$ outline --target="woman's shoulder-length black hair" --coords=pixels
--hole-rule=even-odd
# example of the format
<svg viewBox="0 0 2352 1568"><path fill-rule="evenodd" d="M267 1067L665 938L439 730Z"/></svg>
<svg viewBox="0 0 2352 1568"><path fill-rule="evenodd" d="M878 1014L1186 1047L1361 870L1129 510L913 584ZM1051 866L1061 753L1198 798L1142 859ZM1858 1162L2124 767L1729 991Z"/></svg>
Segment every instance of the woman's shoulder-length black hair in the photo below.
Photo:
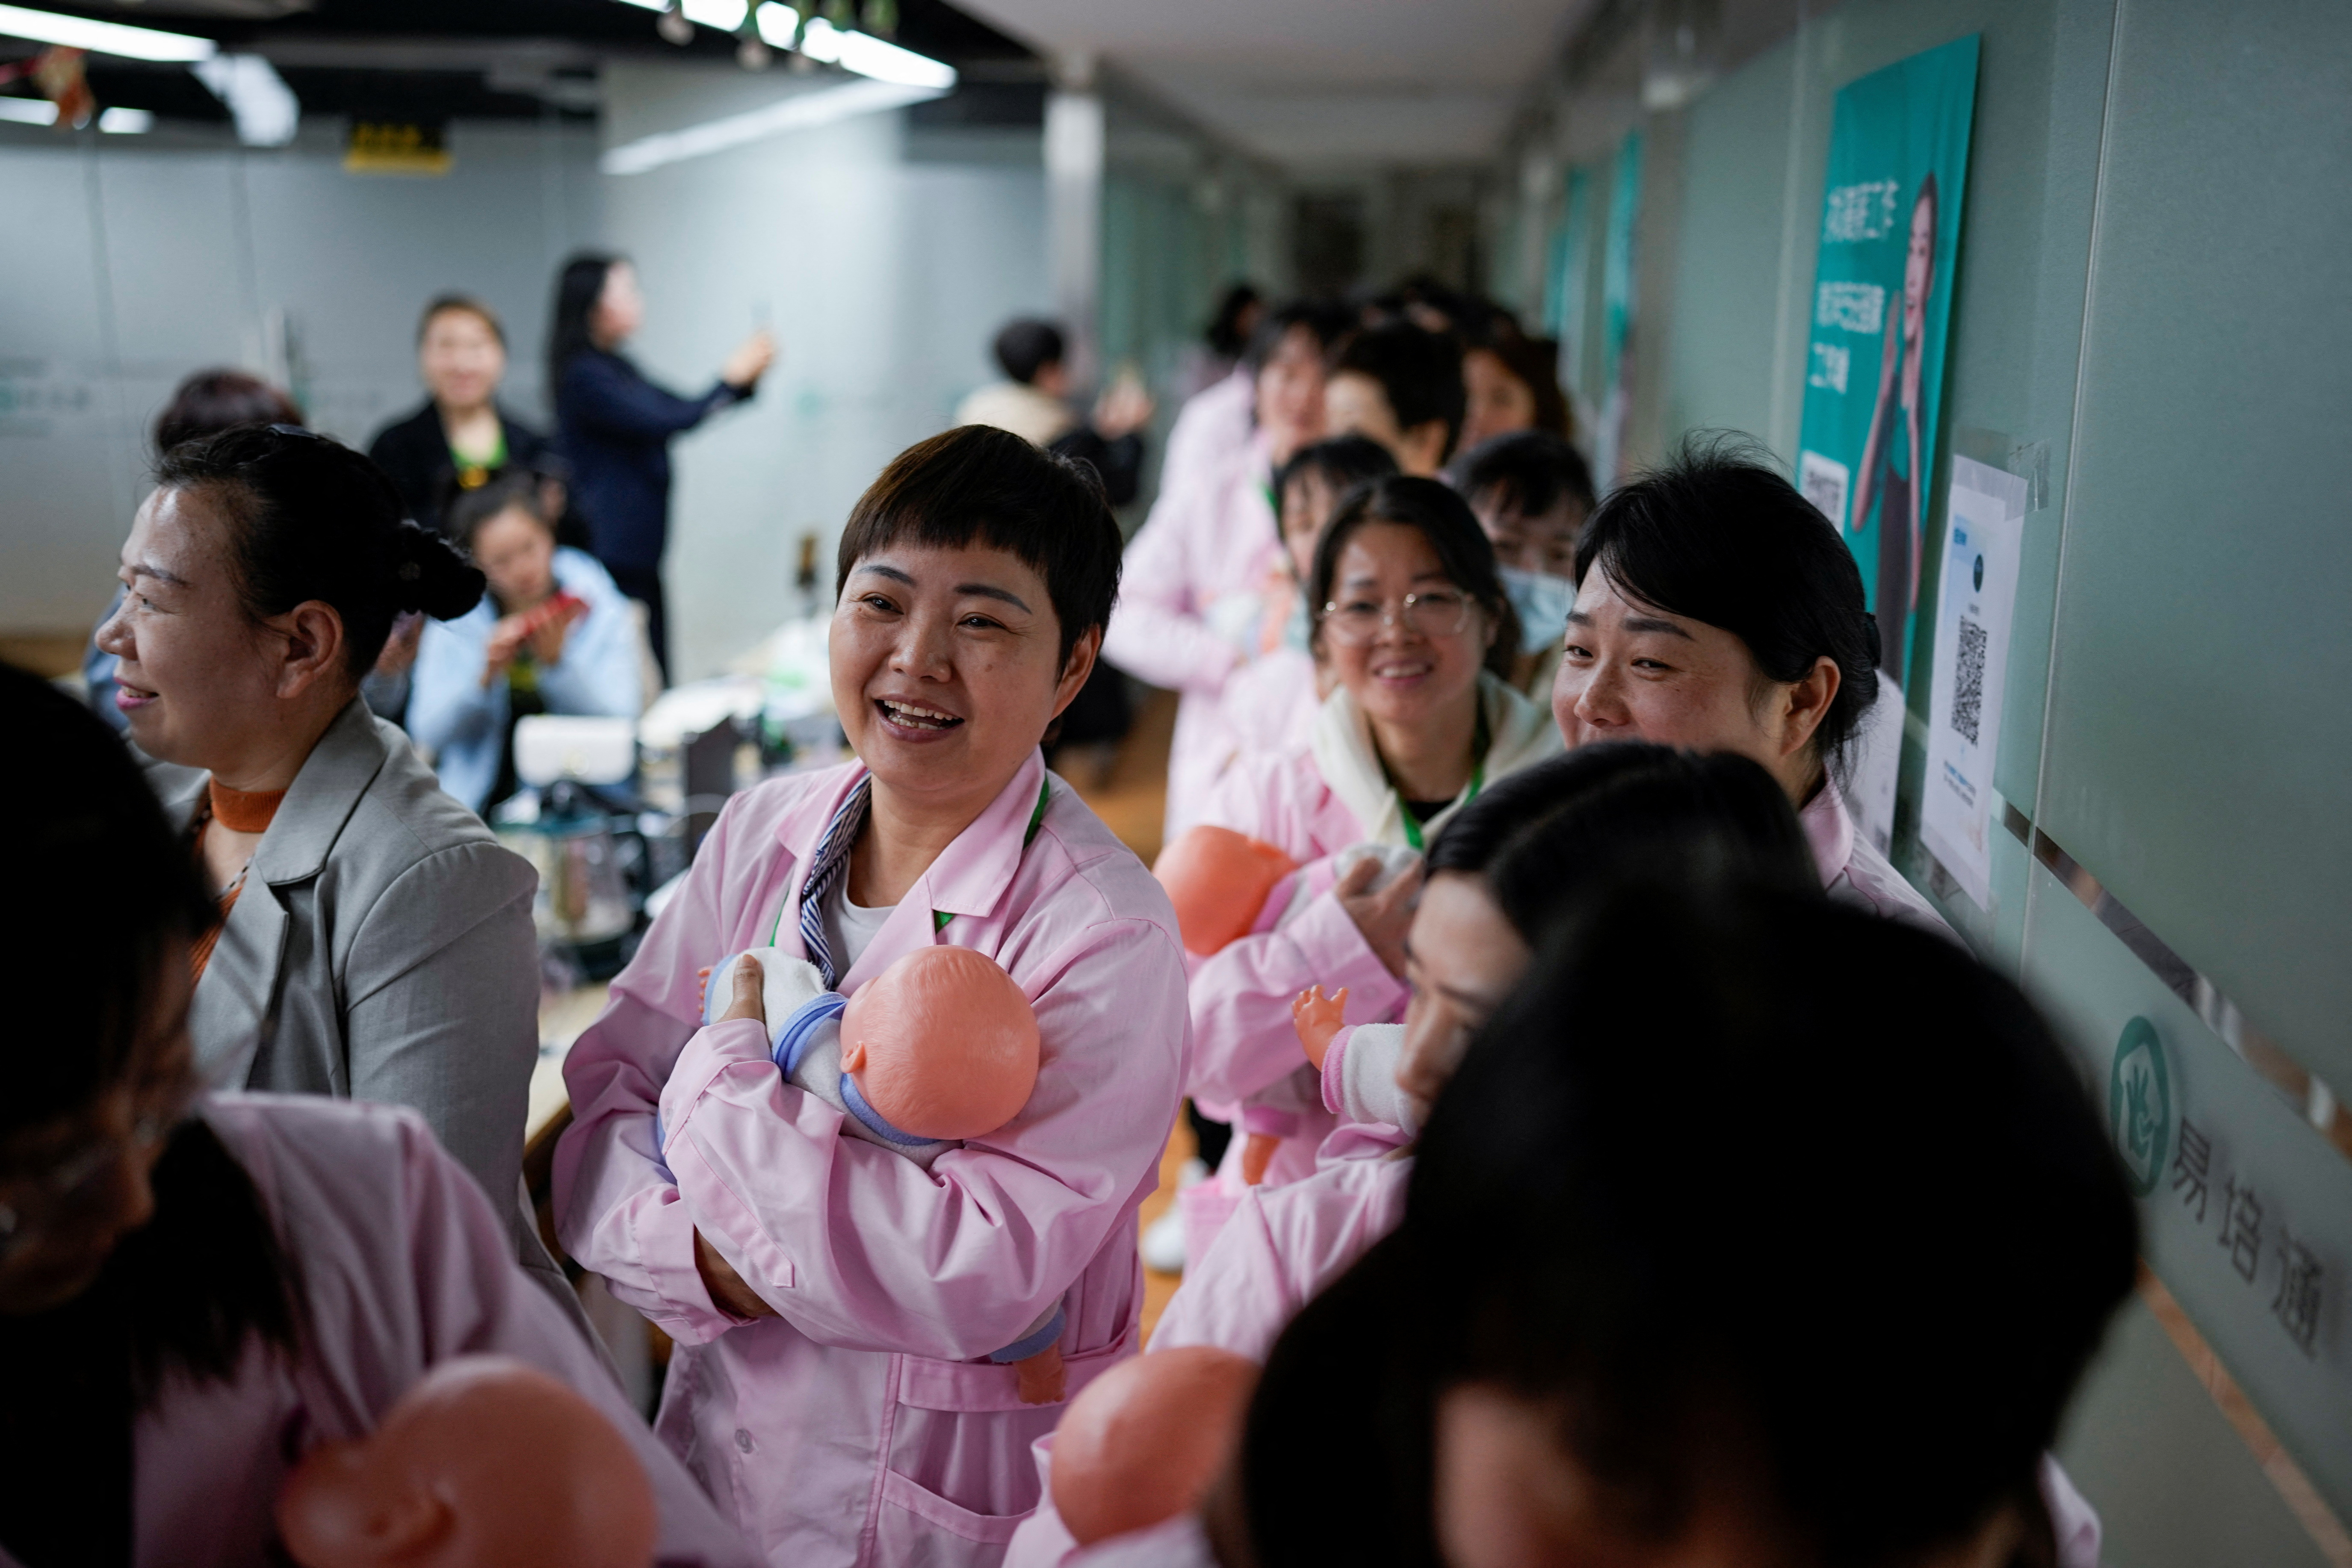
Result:
<svg viewBox="0 0 2352 1568"><path fill-rule="evenodd" d="M1321 637L1325 606L1331 602L1339 558L1351 537L1369 523L1384 522L1412 528L1424 536L1450 581L1479 605L1497 630L1483 658L1486 668L1507 681L1518 643L1518 624L1502 584L1492 543L1462 497L1437 479L1391 474L1358 487L1342 499L1318 545L1308 587L1308 605L1317 639Z"/></svg>
<svg viewBox="0 0 2352 1568"><path fill-rule="evenodd" d="M612 268L626 258L609 252L579 252L567 258L559 270L553 293L547 346L547 396L551 404L557 396L566 368L574 357L594 346L591 328L591 319Z"/></svg>
<svg viewBox="0 0 2352 1568"><path fill-rule="evenodd" d="M1043 576L1059 626L1062 664L1087 630L1106 628L1118 591L1124 540L1093 468L1033 446L1018 436L988 426L956 427L909 447L892 460L855 505L840 536L836 562L836 598L857 562L896 542L953 550L976 542L1007 551Z"/></svg>
<svg viewBox="0 0 2352 1568"><path fill-rule="evenodd" d="M1741 638L1766 679L1785 683L1801 679L1823 656L1838 666L1842 683L1813 739L1822 759L1834 772L1843 771L1851 745L1878 694L1876 635L1857 564L1833 525L1794 488L1760 444L1736 433L1705 432L1689 437L1665 462L1612 492L1594 511L1579 539L1575 572L1579 585L1596 565L1627 596L1668 613L1722 628Z"/></svg>

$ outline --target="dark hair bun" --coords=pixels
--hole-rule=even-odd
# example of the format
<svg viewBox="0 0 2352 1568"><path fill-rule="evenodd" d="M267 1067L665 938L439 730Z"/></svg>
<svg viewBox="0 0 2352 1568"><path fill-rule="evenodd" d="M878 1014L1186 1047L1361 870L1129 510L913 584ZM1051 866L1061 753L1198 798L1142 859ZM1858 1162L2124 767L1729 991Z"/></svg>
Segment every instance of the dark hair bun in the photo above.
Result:
<svg viewBox="0 0 2352 1568"><path fill-rule="evenodd" d="M439 535L404 520L393 536L394 601L401 611L421 611L437 620L448 620L469 612L479 603L486 587L486 576Z"/></svg>

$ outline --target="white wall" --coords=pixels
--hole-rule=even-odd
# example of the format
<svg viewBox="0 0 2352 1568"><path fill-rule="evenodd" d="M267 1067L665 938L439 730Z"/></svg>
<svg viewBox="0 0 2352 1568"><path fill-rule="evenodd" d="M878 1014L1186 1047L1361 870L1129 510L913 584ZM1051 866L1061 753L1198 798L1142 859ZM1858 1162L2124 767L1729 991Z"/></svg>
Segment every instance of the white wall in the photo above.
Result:
<svg viewBox="0 0 2352 1568"><path fill-rule="evenodd" d="M639 174L604 179L608 237L636 260L648 298L648 322L631 350L646 371L682 392L706 386L728 348L761 320L774 327L783 355L755 400L679 441L667 574L676 673L683 679L709 673L787 616L799 536L818 534L823 589L831 593L833 546L850 507L892 455L947 425L958 399L994 374L986 343L1008 316L1048 310L1042 159L1036 134L909 132L896 112L839 121ZM811 86L779 70L759 78L728 69L614 65L606 71L607 139L617 142L729 113Z"/></svg>
<svg viewBox="0 0 2352 1568"><path fill-rule="evenodd" d="M248 153L196 132L65 139L45 131L0 125L0 182L14 216L0 226L0 631L48 634L87 627L107 603L116 552L139 494L151 420L180 376L207 364L239 364L293 383L317 426L356 443L420 398L411 350L417 310L433 293L455 288L478 293L505 316L514 352L509 399L526 418L542 418L537 363L551 277L561 254L600 232L593 132L499 124L451 128L452 172L432 178L347 175L341 167L341 125L312 125L290 149Z"/></svg>

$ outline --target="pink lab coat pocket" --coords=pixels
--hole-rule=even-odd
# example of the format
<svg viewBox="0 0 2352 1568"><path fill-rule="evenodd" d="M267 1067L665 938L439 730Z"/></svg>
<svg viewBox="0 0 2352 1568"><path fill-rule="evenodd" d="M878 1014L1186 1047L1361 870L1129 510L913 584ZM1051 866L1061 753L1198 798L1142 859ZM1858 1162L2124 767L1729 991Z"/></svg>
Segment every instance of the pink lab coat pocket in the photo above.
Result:
<svg viewBox="0 0 2352 1568"><path fill-rule="evenodd" d="M1030 1447L1056 1426L1066 1405L1024 1405L1018 1398L1016 1374L1011 1366L897 1356L897 1406L876 1523L875 1563L936 1563L992 1568L1020 1525L1034 1511L1043 1491ZM1067 1357L1066 1400L1131 1352L1131 1335L1122 1335L1114 1344Z"/></svg>

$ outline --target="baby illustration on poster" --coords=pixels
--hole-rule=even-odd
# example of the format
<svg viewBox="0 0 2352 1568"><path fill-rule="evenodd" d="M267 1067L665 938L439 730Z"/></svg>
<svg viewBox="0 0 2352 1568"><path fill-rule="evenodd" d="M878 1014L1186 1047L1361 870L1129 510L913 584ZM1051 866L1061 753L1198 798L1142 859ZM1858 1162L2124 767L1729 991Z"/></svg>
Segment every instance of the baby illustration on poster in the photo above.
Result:
<svg viewBox="0 0 2352 1568"><path fill-rule="evenodd" d="M1797 476L1800 488L1839 528L1857 559L1880 633L1882 673L1900 685L1913 644L1923 546L1939 437L1939 398L1972 115L1979 39L1973 35L1900 62L1845 86L1836 98L1828 162Z"/></svg>

